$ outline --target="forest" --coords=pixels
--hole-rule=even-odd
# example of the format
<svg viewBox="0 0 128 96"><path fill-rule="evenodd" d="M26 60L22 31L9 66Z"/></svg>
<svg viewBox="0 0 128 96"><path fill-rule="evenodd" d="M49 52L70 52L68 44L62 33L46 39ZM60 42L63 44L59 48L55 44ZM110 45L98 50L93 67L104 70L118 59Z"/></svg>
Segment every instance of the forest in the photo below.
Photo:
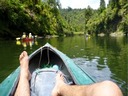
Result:
<svg viewBox="0 0 128 96"><path fill-rule="evenodd" d="M87 8L83 9L73 9L70 7L66 8L68 9L63 9L61 8L61 4L59 0L0 0L0 38L9 39L13 39L23 34L23 32L30 33L41 36L54 35L62 36L67 35L72 35L75 33L79 32L83 32L89 34L95 34L97 35L101 33L107 34L116 33L121 33L127 35L128 33L128 1L126 0L109 0L107 7L104 0L100 0L100 5L98 9L92 9L89 5Z"/></svg>
<svg viewBox="0 0 128 96"><path fill-rule="evenodd" d="M70 30L74 32L79 32L84 31L85 33L94 34L98 35L98 34L102 33L106 34L110 34L115 32L116 33L121 33L127 35L128 33L128 1L126 0L109 0L109 3L106 8L106 5L104 0L100 0L100 5L98 9L96 10L92 9L89 5L87 9L73 9L69 7L67 8L69 9L62 9L62 11L61 13L63 17L68 23L70 27Z"/></svg>

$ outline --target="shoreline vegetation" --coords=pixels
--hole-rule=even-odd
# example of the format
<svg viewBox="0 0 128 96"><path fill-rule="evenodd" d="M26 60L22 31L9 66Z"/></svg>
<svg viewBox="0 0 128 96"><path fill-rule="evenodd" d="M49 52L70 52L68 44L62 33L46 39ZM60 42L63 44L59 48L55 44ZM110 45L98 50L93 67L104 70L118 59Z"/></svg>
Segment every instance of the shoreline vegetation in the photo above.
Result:
<svg viewBox="0 0 128 96"><path fill-rule="evenodd" d="M107 36L114 37L122 37L126 35L122 33L124 32L115 32L110 34ZM74 34L69 36L80 35L84 35L87 36L85 35L92 36L84 33L86 32L74 32L72 33ZM48 35L44 37L39 37L42 38L56 38L60 36L57 35ZM107 35L103 33L102 33L101 33L96 36L103 37ZM64 37L67 37L65 34Z"/></svg>
<svg viewBox="0 0 128 96"><path fill-rule="evenodd" d="M122 32L112 32L114 33L110 33L109 36L112 37L122 37L126 35ZM98 35L98 36L103 37L107 34L101 33L99 34Z"/></svg>
<svg viewBox="0 0 128 96"><path fill-rule="evenodd" d="M110 36L110 37L123 37L123 36L127 36L121 32L114 32L114 33L112 33L107 36ZM37 39L41 39L41 38L48 38L49 39L49 38L58 38L59 36L58 35L47 35L44 37L44 36L37 36ZM73 32L73 35L70 35L70 36L74 36L74 35L85 35L86 36L85 32ZM106 34L103 33L98 34L97 36L102 37L106 36ZM4 40L5 39L0 37L0 40ZM64 37L68 37L66 35L63 35ZM91 35L88 35L91 36ZM69 35L68 36L69 36Z"/></svg>
<svg viewBox="0 0 128 96"><path fill-rule="evenodd" d="M104 0L100 0L100 5L98 9L92 9L89 5L87 8L83 9L71 9L73 8L69 7L66 9L62 9L59 0L44 0L46 1L38 0L1 0L0 3L0 38L9 39L14 39L20 36L22 36L23 32L26 32L26 34L32 33L33 35L37 35L43 37L49 38L50 37L63 36L82 35L86 34L93 35L102 36L109 35L113 37L123 36L128 35L128 1L126 0L124 1L118 0L115 2L114 0L110 0L106 8L105 4L106 5Z"/></svg>

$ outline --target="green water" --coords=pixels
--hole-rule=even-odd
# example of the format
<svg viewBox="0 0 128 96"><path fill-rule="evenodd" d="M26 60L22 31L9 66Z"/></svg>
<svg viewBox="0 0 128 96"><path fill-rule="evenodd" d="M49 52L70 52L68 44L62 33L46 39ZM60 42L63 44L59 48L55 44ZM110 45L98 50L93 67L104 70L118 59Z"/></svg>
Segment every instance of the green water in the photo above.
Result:
<svg viewBox="0 0 128 96"><path fill-rule="evenodd" d="M128 84L128 77L127 79L128 73L127 75L128 69L128 38L124 37L117 38L103 37L96 37L86 38L83 36L73 36L75 37L71 37L44 39L38 39L36 42L30 43L25 44L25 43L13 41L0 41L0 82L2 82L13 70L19 66L19 62L18 60L20 53L24 50L26 50L28 53L29 54L33 52L35 50L43 45L47 42L48 42L59 50L66 54L71 58L78 64L78 66L82 68L82 70L87 71L96 81L111 80L118 84L118 85L122 90L124 94L124 96L127 96L128 87L127 82ZM22 47L25 46L27 47Z"/></svg>

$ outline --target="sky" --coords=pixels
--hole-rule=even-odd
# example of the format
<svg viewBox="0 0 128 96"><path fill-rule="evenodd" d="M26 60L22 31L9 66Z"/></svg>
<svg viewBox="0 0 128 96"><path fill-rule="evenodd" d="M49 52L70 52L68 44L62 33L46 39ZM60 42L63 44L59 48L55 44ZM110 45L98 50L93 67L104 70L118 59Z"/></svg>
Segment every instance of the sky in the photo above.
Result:
<svg viewBox="0 0 128 96"><path fill-rule="evenodd" d="M74 9L75 8L87 8L88 6L88 4L91 8L95 9L99 8L100 2L100 0L60 0L60 1L62 8L66 8L70 7ZM105 3L108 4L108 1L110 0L105 0Z"/></svg>

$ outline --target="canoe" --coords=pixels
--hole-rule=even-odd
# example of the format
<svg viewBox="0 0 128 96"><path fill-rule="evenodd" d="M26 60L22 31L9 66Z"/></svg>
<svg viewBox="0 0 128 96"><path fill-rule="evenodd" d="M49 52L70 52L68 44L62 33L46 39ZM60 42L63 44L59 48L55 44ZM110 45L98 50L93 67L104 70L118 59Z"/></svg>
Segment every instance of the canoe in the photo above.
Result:
<svg viewBox="0 0 128 96"><path fill-rule="evenodd" d="M30 38L26 37L27 38L23 38L22 41L25 42L29 42L34 40L34 38Z"/></svg>
<svg viewBox="0 0 128 96"><path fill-rule="evenodd" d="M34 38L30 38L26 37L27 38L18 37L17 36L16 41L22 40L24 42L34 41ZM37 36L34 37L37 38Z"/></svg>
<svg viewBox="0 0 128 96"><path fill-rule="evenodd" d="M29 69L32 75L37 69L47 69L45 68L49 69L57 66L56 70L58 70L62 72L67 78L67 80L71 81L73 85L82 85L86 84L86 85L94 83L96 81L85 71L87 70L83 70L74 63L72 59L71 59L66 55L50 45L51 44L47 43L46 44L35 51L31 54L29 56ZM18 83L20 70L20 67L19 67L7 77L0 85L0 96L9 96L13 95L16 89ZM44 82L48 84L50 82Z"/></svg>

